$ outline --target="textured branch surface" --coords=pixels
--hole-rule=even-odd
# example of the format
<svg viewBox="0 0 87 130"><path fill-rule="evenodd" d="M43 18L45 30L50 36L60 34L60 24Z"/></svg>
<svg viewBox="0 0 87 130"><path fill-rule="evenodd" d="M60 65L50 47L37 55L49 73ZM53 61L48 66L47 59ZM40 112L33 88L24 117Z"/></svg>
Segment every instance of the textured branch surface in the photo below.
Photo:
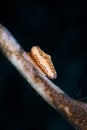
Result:
<svg viewBox="0 0 87 130"><path fill-rule="evenodd" d="M36 65L29 56L27 56L26 52L22 49L18 43L10 33L7 29L0 24L0 46L1 50L11 62L23 76L31 85L47 102L48 103L61 113L74 127L79 129L80 130L87 130L87 104L84 103L73 99L71 98L62 91L59 87L54 84L38 69Z"/></svg>

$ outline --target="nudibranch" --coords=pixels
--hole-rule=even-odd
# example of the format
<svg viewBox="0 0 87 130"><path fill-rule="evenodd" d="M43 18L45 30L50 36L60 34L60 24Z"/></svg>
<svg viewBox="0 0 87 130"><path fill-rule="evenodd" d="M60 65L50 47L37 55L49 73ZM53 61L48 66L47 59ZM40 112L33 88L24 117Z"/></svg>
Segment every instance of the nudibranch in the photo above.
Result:
<svg viewBox="0 0 87 130"><path fill-rule="evenodd" d="M57 76L57 74L51 59L51 56L47 54L42 50L41 49L39 46L33 46L31 49L30 54L29 52L27 53L32 59L40 69L47 77L51 79L55 79Z"/></svg>

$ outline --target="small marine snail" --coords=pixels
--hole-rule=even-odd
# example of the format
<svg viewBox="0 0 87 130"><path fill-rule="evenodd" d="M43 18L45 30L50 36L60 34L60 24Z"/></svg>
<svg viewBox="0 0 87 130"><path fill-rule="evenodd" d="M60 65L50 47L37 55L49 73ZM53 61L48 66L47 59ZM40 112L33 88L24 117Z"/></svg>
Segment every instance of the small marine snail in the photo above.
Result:
<svg viewBox="0 0 87 130"><path fill-rule="evenodd" d="M40 69L47 77L51 79L55 79L57 76L57 74L51 59L51 56L47 54L42 50L41 50L39 46L33 46L31 49L30 54L28 51L27 53L32 59Z"/></svg>

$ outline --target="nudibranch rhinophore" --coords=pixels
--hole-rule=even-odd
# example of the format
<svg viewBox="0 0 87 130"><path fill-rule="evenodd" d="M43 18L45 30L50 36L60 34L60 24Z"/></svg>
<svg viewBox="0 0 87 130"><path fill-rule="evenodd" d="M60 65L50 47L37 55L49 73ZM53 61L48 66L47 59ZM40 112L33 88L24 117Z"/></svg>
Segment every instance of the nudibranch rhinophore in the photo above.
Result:
<svg viewBox="0 0 87 130"><path fill-rule="evenodd" d="M33 46L31 49L30 53L27 53L32 59L40 69L47 77L51 79L55 79L57 76L57 74L51 59L51 56L47 54L43 51L41 50L39 46Z"/></svg>

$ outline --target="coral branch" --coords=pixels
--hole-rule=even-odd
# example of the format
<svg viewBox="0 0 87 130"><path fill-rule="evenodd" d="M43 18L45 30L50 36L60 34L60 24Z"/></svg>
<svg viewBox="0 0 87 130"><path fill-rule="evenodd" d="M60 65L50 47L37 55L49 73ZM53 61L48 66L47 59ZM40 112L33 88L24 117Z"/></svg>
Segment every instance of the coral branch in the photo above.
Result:
<svg viewBox="0 0 87 130"><path fill-rule="evenodd" d="M10 33L7 29L0 24L0 46L1 50L11 62L23 76L31 85L47 102L48 103L61 113L74 127L79 129L80 130L87 130L87 104L84 103L73 99L71 98L66 94L57 86L50 81L37 67L36 65L32 60L20 46L18 43Z"/></svg>

